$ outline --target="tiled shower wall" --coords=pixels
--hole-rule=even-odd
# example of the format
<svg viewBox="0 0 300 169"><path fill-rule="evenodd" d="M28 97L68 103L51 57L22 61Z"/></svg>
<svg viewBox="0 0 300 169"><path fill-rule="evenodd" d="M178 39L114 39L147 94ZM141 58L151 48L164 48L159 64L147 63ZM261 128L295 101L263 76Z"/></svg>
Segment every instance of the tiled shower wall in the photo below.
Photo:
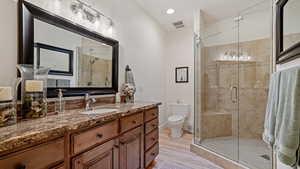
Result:
<svg viewBox="0 0 300 169"><path fill-rule="evenodd" d="M260 139L263 129L263 125L267 100L270 71L270 63L271 43L270 39L261 39L244 42L239 43L239 51L252 57L251 61L220 61L219 58L227 51L234 51L237 53L238 48L237 44L230 44L206 47L205 46L201 64L202 62L202 99L202 126L201 124L202 139L209 138L229 136L234 136L238 134L243 138L247 138ZM235 86L239 88L239 92L238 96L239 102L232 102L231 86Z"/></svg>

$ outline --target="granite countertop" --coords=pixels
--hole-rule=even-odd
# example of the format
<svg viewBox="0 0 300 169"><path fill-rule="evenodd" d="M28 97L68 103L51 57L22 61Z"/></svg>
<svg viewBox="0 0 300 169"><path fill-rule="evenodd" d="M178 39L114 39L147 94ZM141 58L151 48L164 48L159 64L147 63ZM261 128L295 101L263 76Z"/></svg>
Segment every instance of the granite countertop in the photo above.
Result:
<svg viewBox="0 0 300 169"><path fill-rule="evenodd" d="M118 110L114 112L96 115L84 115L79 113L86 111L82 109L76 110L69 110L61 114L54 115L48 116L44 118L25 121L20 122L12 126L0 128L0 155L4 152L17 149L31 144L43 142L43 141L64 136L66 132L71 132L79 129L101 124L110 121L117 119L121 117L126 116L139 111L154 108L162 103L149 103L143 102L145 103L119 104L108 104L100 106L95 107L95 109L107 108L116 109Z"/></svg>

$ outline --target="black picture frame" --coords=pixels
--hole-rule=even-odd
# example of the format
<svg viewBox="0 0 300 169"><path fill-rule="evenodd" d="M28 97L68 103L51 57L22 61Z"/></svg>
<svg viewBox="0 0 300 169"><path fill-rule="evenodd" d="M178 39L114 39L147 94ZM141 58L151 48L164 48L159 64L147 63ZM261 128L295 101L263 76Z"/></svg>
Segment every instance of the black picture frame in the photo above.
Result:
<svg viewBox="0 0 300 169"><path fill-rule="evenodd" d="M36 50L37 58L37 66L40 66L40 50L43 49L58 52L63 53L68 55L68 71L63 71L51 69L49 72L50 75L70 76L73 76L73 66L74 62L73 61L74 52L75 51L62 48L49 45L41 43L35 43L35 45L34 45L37 51Z"/></svg>
<svg viewBox="0 0 300 169"><path fill-rule="evenodd" d="M96 32L91 31L84 27L57 15L49 12L43 9L23 0L18 0L18 27L19 31L18 36L19 36L18 51L18 64L34 64L34 19L37 19L47 23L83 36L108 45L112 46L113 50L112 61L112 87L99 88L97 87L81 87L59 88L64 90L64 96L68 97L77 96L82 96L88 93L92 95L97 95L116 94L118 91L118 78L119 42L111 38L105 37L100 34ZM57 88L47 88L47 95L49 98L58 97Z"/></svg>
<svg viewBox="0 0 300 169"><path fill-rule="evenodd" d="M189 81L189 67L176 67L175 70L175 82L178 83L188 83ZM178 79L178 75L181 73L178 71L184 71L185 69L185 73L186 74L182 75L186 77L182 77L181 79Z"/></svg>
<svg viewBox="0 0 300 169"><path fill-rule="evenodd" d="M300 41L290 47L285 50L283 48L284 43L283 41L284 37L283 33L284 25L283 26L284 20L283 22L284 16L284 7L288 2L290 0L278 0L276 3L276 14L275 25L276 38L275 36L276 44L276 63L279 64L283 64L289 62L298 58L300 58Z"/></svg>

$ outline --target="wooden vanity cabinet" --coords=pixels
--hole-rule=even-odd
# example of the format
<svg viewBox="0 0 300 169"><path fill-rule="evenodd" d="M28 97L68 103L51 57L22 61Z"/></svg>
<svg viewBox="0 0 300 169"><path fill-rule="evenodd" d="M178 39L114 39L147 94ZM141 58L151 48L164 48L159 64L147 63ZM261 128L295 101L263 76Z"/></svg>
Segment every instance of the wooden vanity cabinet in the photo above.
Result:
<svg viewBox="0 0 300 169"><path fill-rule="evenodd" d="M123 133L129 130L139 126L143 124L143 113L141 112L136 114L135 114L125 117L121 118L120 121L120 127L121 133Z"/></svg>
<svg viewBox="0 0 300 169"><path fill-rule="evenodd" d="M59 140L50 141L44 144L32 147L19 152L13 153L0 158L0 168L3 169L56 169L59 164L63 163L64 159L64 139L57 139Z"/></svg>
<svg viewBox="0 0 300 169"><path fill-rule="evenodd" d="M91 150L75 157L72 161L72 169L118 169L119 167L119 162L118 158L119 158L118 148L117 139L116 139L109 141Z"/></svg>
<svg viewBox="0 0 300 169"><path fill-rule="evenodd" d="M142 126L127 132L120 136L120 169L142 169L143 167L143 159L144 155L143 144L143 128Z"/></svg>
<svg viewBox="0 0 300 169"><path fill-rule="evenodd" d="M158 116L159 118L159 112L158 107L156 108L150 109L145 111L144 114L145 119L144 120L144 134L145 132L144 141L145 139L144 148L145 153L144 154L144 164L145 168L148 168L153 161L157 156L159 152L159 128L158 130L159 125L159 121Z"/></svg>
<svg viewBox="0 0 300 169"><path fill-rule="evenodd" d="M158 108L154 108L139 112L99 125L66 133L65 137L47 141L42 144L28 148L24 148L24 150L0 156L0 169L143 169L149 166L158 154L159 147L158 138Z"/></svg>
<svg viewBox="0 0 300 169"><path fill-rule="evenodd" d="M55 167L50 168L52 169L65 169L64 164L62 164Z"/></svg>
<svg viewBox="0 0 300 169"><path fill-rule="evenodd" d="M71 135L71 143L72 141L71 148L72 154L77 154L81 152L85 151L89 148L98 144L104 143L105 142L117 136L118 136L118 130L119 126L118 121L113 121L97 127L76 133Z"/></svg>

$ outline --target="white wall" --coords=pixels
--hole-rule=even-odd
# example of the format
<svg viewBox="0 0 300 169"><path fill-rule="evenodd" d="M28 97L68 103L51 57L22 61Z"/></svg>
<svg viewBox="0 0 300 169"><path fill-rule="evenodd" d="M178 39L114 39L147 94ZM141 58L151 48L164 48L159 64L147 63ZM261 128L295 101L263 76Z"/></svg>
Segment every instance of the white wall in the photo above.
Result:
<svg viewBox="0 0 300 169"><path fill-rule="evenodd" d="M104 35L111 36L120 42L120 79L120 84L124 82L124 73L125 67L128 63L132 68L135 76L136 82L138 88L136 96L136 100L159 101L164 102L164 76L163 69L165 37L165 32L157 22L146 14L137 4L134 0L86 0L86 2L93 4L93 6L112 18L114 22L114 28L112 34L108 33ZM0 86L5 85L10 85L10 83L15 77L15 67L17 63L17 3L13 0L0 0L0 21L3 23L0 28L0 49L1 53L0 72ZM92 25L73 15L70 9L70 4L73 0L65 0L61 1L57 0L27 0L41 7L87 27L92 30L98 30ZM161 120L165 120L164 109L162 106L162 115Z"/></svg>
<svg viewBox="0 0 300 169"><path fill-rule="evenodd" d="M184 126L192 132L193 131L192 127L194 123L194 64L193 41L193 28L185 28L175 31L169 32L167 33L166 44L165 68L166 78L166 102L167 102L166 106L171 103L176 103L178 100L186 104L191 105L190 114L188 119L188 123ZM184 67L189 66L189 83L175 83L175 67ZM171 112L168 111L169 116Z"/></svg>
<svg viewBox="0 0 300 169"><path fill-rule="evenodd" d="M0 3L0 22L2 23L0 27L0 61L1 59L0 66L0 86L11 86L16 76L17 51L17 44L18 40L17 35L17 7L16 2L15 2L11 0L1 0ZM6 19L9 15L10 19Z"/></svg>
<svg viewBox="0 0 300 169"><path fill-rule="evenodd" d="M114 13L113 17L115 21L116 34L115 35L121 44L120 49L120 81L124 83L124 71L127 64L131 66L134 74L137 87L136 99L142 101L160 101L164 103L165 98L164 87L165 80L163 69L164 65L165 45L165 33L156 22L142 11L140 7L135 4L136 3L131 0L114 0L116 4L113 9ZM160 122L164 123L166 120L164 113L161 113ZM164 112L164 104L160 109ZM117 11L124 11L122 12L115 12ZM112 0L106 0L111 2Z"/></svg>

